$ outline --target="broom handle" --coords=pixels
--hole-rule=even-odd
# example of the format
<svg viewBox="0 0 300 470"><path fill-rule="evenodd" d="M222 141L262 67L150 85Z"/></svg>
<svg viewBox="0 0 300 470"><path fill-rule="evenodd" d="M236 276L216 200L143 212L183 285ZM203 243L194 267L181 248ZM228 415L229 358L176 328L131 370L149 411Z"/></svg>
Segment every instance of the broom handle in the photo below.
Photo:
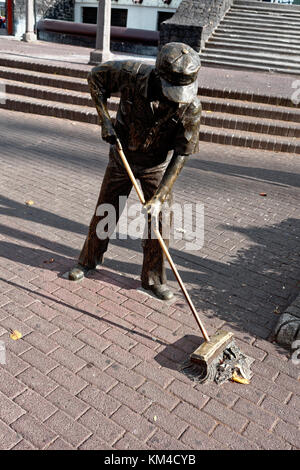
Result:
<svg viewBox="0 0 300 470"><path fill-rule="evenodd" d="M209 343L210 339L206 330L200 319L198 314L186 289L175 265L173 261L162 237L156 226L154 229L155 234L166 257L176 278L181 289L192 312L205 340ZM119 139L117 139L116 144L120 157L123 163L131 181L136 191L142 205L145 205L146 201L145 202L144 196L138 185L135 177L124 153Z"/></svg>

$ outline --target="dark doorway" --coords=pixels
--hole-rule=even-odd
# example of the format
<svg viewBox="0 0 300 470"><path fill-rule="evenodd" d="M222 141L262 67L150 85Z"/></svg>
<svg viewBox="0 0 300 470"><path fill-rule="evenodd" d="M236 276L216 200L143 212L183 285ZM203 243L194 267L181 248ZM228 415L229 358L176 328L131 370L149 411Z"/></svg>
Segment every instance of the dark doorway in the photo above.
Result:
<svg viewBox="0 0 300 470"><path fill-rule="evenodd" d="M83 7L82 10L82 22L84 23L93 24L97 24L97 7Z"/></svg>
<svg viewBox="0 0 300 470"><path fill-rule="evenodd" d="M127 17L128 11L127 9L113 8L111 10L111 25L114 26L119 26L126 27L127 25ZM93 24L97 24L97 8L95 7L83 7L82 10L82 22L84 23Z"/></svg>
<svg viewBox="0 0 300 470"><path fill-rule="evenodd" d="M112 8L111 11L111 25L113 26L126 27L127 25L127 18L128 10L126 9Z"/></svg>

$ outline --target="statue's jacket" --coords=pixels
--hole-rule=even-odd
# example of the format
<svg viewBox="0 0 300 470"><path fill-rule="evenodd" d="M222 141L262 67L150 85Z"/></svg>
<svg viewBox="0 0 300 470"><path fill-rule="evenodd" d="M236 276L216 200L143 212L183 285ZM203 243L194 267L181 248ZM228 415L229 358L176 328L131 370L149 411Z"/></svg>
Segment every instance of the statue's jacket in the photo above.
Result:
<svg viewBox="0 0 300 470"><path fill-rule="evenodd" d="M148 168L158 165L166 160L170 150L179 155L189 155L196 152L198 147L201 110L201 104L198 96L194 97L190 104L186 104L170 106L161 101L157 105L148 98L150 94L148 89L150 76L154 69L153 65L132 61L108 61L92 69L88 77L89 84L93 98L97 97L105 103L112 94L120 93L120 102L117 113L115 128L129 162Z"/></svg>

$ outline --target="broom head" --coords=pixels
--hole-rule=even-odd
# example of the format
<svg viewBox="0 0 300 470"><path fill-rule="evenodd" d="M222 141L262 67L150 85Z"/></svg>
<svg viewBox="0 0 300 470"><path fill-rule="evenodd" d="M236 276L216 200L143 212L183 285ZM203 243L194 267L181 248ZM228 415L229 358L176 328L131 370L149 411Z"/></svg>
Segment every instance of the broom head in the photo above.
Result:
<svg viewBox="0 0 300 470"><path fill-rule="evenodd" d="M233 333L224 331L218 331L215 335L211 336L210 341L202 343L191 355L190 358L191 362L199 364L203 364L210 365L214 359L218 357L226 348L231 341L232 341Z"/></svg>

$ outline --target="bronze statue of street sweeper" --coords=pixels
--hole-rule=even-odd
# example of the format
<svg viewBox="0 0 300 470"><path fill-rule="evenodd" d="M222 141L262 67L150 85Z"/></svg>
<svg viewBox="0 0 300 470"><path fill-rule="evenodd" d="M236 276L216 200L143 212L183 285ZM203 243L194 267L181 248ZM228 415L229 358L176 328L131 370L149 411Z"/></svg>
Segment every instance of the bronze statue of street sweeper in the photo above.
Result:
<svg viewBox="0 0 300 470"><path fill-rule="evenodd" d="M189 46L182 43L175 42L164 45L158 54L155 66L130 60L124 61L109 61L93 68L88 77L90 91L100 119L103 140L111 144L108 165L104 177L96 209L102 204L109 203L115 207L118 222L119 216L119 196L129 196L132 184L118 154L115 140L119 139L135 176L140 180L149 213L158 213L162 204L166 201L170 201L172 187L189 155L196 151L198 144L201 110L201 105L197 93L198 88L197 77L200 66L199 54ZM166 286L165 257L157 239L148 236L143 242L143 251L144 257L141 277L142 287L153 292L159 299L166 300L172 298L173 294ZM69 280L78 280L103 261L103 256L108 247L109 238L98 237L96 231L97 226L101 218L95 213L90 224L89 231L77 264L69 273ZM107 109L107 99L117 91L121 96L114 127Z"/></svg>
<svg viewBox="0 0 300 470"><path fill-rule="evenodd" d="M102 128L102 138L111 144L109 161L103 181L95 213L90 223L89 232L79 257L78 263L69 273L69 278L74 281L83 278L86 273L102 262L104 253L107 249L109 238L96 229L102 217L96 214L100 204L110 204L115 208L117 222L120 216L119 203L119 196L128 197L133 185L148 214L148 235L143 242L144 258L141 278L143 288L152 291L160 300L169 300L173 295L166 285L165 256L169 263L202 333L205 340L182 366L180 370L189 377L200 382L212 380L220 384L227 380L234 380L248 384L252 374L250 368L253 360L244 355L234 343L232 333L225 331L219 331L210 338L193 304L168 251L168 240L164 240L160 233L161 227L159 214L162 204L170 199L172 186L189 156L197 150L201 112L201 105L197 95L197 76L200 66L199 54L190 47L182 43L173 42L163 46L158 54L155 67L132 61L110 61L93 68L88 78L92 97L96 106ZM106 105L108 97L119 91L121 96L115 127L113 126ZM155 221L154 238L152 234L152 216ZM142 192L137 184L136 179L140 180Z"/></svg>

